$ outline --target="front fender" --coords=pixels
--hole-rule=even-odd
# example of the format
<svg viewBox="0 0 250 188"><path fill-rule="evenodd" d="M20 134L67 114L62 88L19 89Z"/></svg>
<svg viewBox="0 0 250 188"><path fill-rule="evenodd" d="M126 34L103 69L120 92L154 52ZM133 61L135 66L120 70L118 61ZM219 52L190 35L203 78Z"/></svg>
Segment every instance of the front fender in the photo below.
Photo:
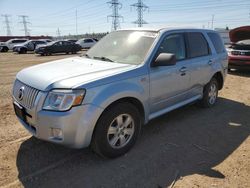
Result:
<svg viewBox="0 0 250 188"><path fill-rule="evenodd" d="M105 109L111 104L116 101L123 98L131 97L136 99L140 101L144 108L145 114L148 113L148 105L149 91L149 87L148 82L146 82L142 81L143 77L137 77L139 78L134 78L130 80L125 81L121 81L90 89L88 89L84 100L84 103L89 103Z"/></svg>

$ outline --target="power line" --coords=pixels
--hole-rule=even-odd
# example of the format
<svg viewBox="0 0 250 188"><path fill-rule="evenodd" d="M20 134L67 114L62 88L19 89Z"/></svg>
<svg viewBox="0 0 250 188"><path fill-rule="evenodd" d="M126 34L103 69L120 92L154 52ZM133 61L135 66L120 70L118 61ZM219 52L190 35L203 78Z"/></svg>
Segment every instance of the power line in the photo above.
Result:
<svg viewBox="0 0 250 188"><path fill-rule="evenodd" d="M143 27L143 24L147 24L148 23L144 20L143 19L143 12L148 9L150 8L142 2L144 1L142 0L138 0L138 2L131 5L132 7L136 7L137 12L138 16L136 21L132 22L139 25L137 26L139 27Z"/></svg>
<svg viewBox="0 0 250 188"><path fill-rule="evenodd" d="M10 24L9 17L11 17L11 15L5 14L3 14L2 17L4 17L4 21L6 28L6 34L7 36L11 36L12 34L11 33Z"/></svg>
<svg viewBox="0 0 250 188"><path fill-rule="evenodd" d="M22 21L18 23L22 23L24 28L23 31L24 29L25 35L25 36L29 36L30 35L29 31L30 33L30 29L28 29L28 24L29 24L31 23L27 21L28 17L29 16L23 15L19 15L19 18L23 19L22 20Z"/></svg>
<svg viewBox="0 0 250 188"><path fill-rule="evenodd" d="M120 15L119 16L118 10L122 8L122 4L118 1L120 0L112 0L106 3L110 4L110 6L112 9L112 14L107 16L107 18L110 18L111 16L112 20L112 25L111 29L114 30L118 30L116 29L120 28L120 18L124 18Z"/></svg>

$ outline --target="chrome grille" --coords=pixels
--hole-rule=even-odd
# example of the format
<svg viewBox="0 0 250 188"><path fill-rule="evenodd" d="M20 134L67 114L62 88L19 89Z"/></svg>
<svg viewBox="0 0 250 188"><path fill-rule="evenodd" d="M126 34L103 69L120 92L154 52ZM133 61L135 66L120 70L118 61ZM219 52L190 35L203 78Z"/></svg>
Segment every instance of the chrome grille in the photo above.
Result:
<svg viewBox="0 0 250 188"><path fill-rule="evenodd" d="M15 80L13 88L13 95L15 99L16 99L18 103L25 107L29 109L33 108L36 98L39 92L40 91L36 89L23 83L18 80ZM24 91L20 91L21 90L22 90ZM22 92L22 94L20 93Z"/></svg>

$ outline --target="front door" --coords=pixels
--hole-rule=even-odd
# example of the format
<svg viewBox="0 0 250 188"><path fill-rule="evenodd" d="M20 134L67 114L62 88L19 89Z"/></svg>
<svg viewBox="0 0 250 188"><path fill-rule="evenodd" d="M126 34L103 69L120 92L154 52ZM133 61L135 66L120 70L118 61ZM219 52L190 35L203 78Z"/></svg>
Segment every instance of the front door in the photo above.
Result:
<svg viewBox="0 0 250 188"><path fill-rule="evenodd" d="M165 66L151 67L150 70L150 112L151 114L171 106L175 104L184 100L189 88L190 76L188 69L188 61L186 58L186 52L184 34L182 33L177 33L175 34L171 34L165 37L158 49L155 58L161 53L171 53L176 55L177 62L176 65L169 66Z"/></svg>

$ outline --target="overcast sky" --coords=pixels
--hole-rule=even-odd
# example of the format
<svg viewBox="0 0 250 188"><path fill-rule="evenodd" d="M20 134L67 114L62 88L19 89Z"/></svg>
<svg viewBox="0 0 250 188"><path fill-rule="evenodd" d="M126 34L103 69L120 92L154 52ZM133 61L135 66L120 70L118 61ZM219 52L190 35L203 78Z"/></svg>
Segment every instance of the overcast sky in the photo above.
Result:
<svg viewBox="0 0 250 188"><path fill-rule="evenodd" d="M112 19L107 20L107 15L111 14L112 10L107 3L108 0L24 0L0 0L0 14L11 14L10 21L12 35L24 35L23 26L20 22L21 20L17 15L27 15L30 23L28 25L31 35L50 35L55 36L57 28L59 28L62 35L75 34L76 32L76 9L77 11L77 17L78 33L83 34L87 32L106 32L111 30ZM232 28L244 25L250 25L250 0L165 0L144 0L144 3L149 6L149 10L144 11L144 19L149 23L143 26L146 27L176 27L190 27L207 28L212 26L212 15L214 15L214 28L222 27L224 28L227 26ZM137 26L131 22L137 20L137 11L129 5L137 2L137 0L120 0L122 7L119 11L119 14L124 17L120 24L120 28L135 27ZM4 21L4 17L0 16L0 35L6 35L6 29Z"/></svg>

